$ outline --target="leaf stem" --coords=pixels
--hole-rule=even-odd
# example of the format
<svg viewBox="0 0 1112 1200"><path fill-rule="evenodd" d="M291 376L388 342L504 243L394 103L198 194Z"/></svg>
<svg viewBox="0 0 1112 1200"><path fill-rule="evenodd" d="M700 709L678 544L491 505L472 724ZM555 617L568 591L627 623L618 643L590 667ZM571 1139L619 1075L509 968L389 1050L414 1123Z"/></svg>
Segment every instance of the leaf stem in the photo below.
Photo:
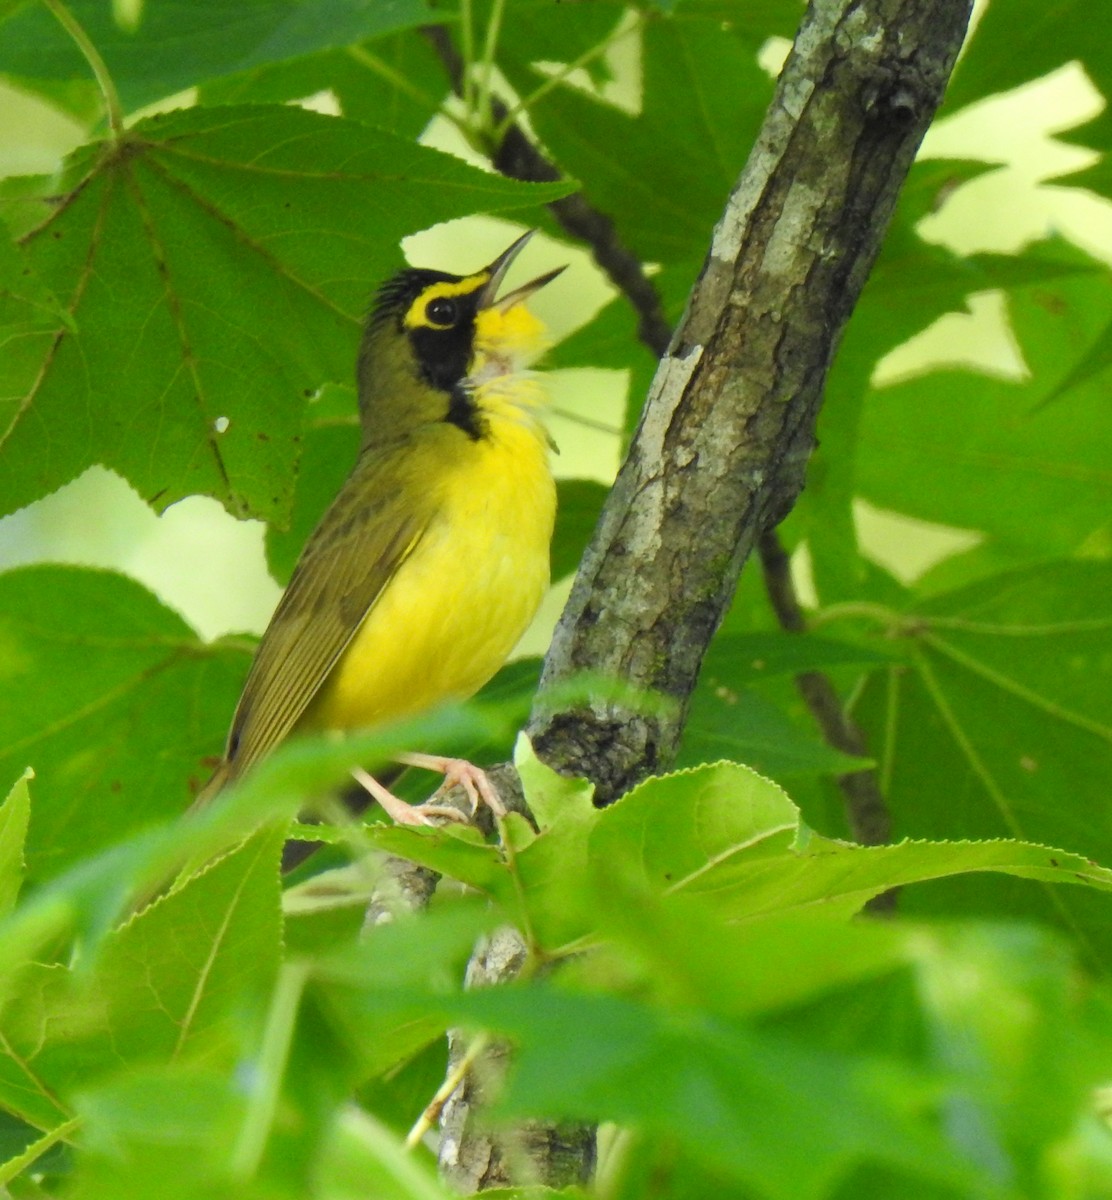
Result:
<svg viewBox="0 0 1112 1200"><path fill-rule="evenodd" d="M494 0L487 26L475 113L480 131L488 129L492 126L491 97L494 62L504 9L505 0Z"/></svg>
<svg viewBox="0 0 1112 1200"><path fill-rule="evenodd" d="M405 1141L405 1148L411 1151L417 1147L425 1135L439 1120L445 1104L460 1085L473 1065L485 1052L492 1039L487 1033L479 1033L473 1038L466 1051L450 1071L407 1135Z"/></svg>
<svg viewBox="0 0 1112 1200"><path fill-rule="evenodd" d="M639 31L645 22L641 16L635 15L631 22L623 18L615 27L609 36L585 51L579 57L548 76L534 91L511 106L497 126L494 136L496 142L502 139L508 129L520 115L526 112L548 93L563 83L576 71L581 69L597 58L603 55L620 40Z"/></svg>
<svg viewBox="0 0 1112 1200"><path fill-rule="evenodd" d="M546 410L549 414L560 417L579 426L616 437L620 437L624 433L622 429L614 425L587 417L579 413L553 405L549 405Z"/></svg>
<svg viewBox="0 0 1112 1200"><path fill-rule="evenodd" d="M809 616L809 624L812 629L818 626L845 619L867 619L884 626L887 632L901 632L909 618L886 606L878 603L865 601L849 601L831 605L818 610Z"/></svg>
<svg viewBox="0 0 1112 1200"><path fill-rule="evenodd" d="M460 11L462 70L460 81L465 120L469 126L473 124L473 81L471 75L474 59L473 17L471 0L461 0Z"/></svg>
<svg viewBox="0 0 1112 1200"><path fill-rule="evenodd" d="M382 78L416 102L434 112L440 112L440 104L431 96L417 87L402 73L360 45L352 45L346 48L347 55Z"/></svg>
<svg viewBox="0 0 1112 1200"><path fill-rule="evenodd" d="M81 25L61 0L40 0L54 16L73 40L90 66L103 98L108 125L114 142L120 142L125 134L122 105L114 83L103 59Z"/></svg>
<svg viewBox="0 0 1112 1200"><path fill-rule="evenodd" d="M882 791L886 796L891 794L896 752L896 743L899 726L900 692L902 676L901 667L892 666L887 671L883 744L878 771Z"/></svg>
<svg viewBox="0 0 1112 1200"><path fill-rule="evenodd" d="M1112 617L1086 618L1068 621L1033 624L1008 624L971 620L963 617L931 616L924 618L924 624L932 629L948 629L956 631L1007 637L1029 637L1058 636L1075 633L1100 632L1112 629Z"/></svg>
<svg viewBox="0 0 1112 1200"><path fill-rule="evenodd" d="M273 996L260 1051L254 1063L255 1076L249 1094L243 1123L232 1154L231 1171L237 1178L248 1179L254 1176L264 1153L279 1101L282 1083L301 997L310 972L307 963L285 963L280 972Z"/></svg>

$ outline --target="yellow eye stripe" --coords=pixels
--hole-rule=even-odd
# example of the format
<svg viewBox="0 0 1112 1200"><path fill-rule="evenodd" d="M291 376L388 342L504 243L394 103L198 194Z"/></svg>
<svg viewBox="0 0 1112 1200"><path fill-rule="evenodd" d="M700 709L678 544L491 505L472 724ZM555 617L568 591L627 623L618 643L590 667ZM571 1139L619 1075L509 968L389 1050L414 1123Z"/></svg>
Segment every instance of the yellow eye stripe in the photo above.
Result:
<svg viewBox="0 0 1112 1200"><path fill-rule="evenodd" d="M403 322L405 328L440 328L444 327L428 320L426 309L430 302L436 299L469 295L481 289L490 279L490 271L483 271L456 281L447 281L435 283L424 289L411 305L405 315Z"/></svg>

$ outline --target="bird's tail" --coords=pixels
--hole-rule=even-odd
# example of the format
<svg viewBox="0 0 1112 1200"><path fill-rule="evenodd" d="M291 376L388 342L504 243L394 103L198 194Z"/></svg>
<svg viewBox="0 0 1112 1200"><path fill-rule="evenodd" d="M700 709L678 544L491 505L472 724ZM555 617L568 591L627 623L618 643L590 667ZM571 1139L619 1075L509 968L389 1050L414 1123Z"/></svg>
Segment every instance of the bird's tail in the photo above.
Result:
<svg viewBox="0 0 1112 1200"><path fill-rule="evenodd" d="M230 761L223 759L197 795L190 809L191 812L199 810L215 799L217 795L239 775ZM286 843L282 860L283 873L292 870L318 849L321 843L309 840L291 840ZM352 816L357 816L373 802L371 795L359 784L353 783L341 793L344 804ZM376 770L376 779L385 787L391 787L407 768L401 764L390 764Z"/></svg>
<svg viewBox="0 0 1112 1200"><path fill-rule="evenodd" d="M203 786L197 794L189 811L197 811L208 805L232 780L234 776L231 763L226 759L222 759L210 778Z"/></svg>

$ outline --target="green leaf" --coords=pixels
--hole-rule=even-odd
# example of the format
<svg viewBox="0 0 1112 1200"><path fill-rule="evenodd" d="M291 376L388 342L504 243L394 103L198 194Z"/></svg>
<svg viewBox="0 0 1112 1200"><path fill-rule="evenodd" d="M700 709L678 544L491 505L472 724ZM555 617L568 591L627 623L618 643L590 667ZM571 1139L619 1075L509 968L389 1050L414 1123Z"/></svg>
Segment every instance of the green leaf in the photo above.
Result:
<svg viewBox="0 0 1112 1200"><path fill-rule="evenodd" d="M482 842L477 832L467 829L416 827L377 824L368 827L365 832L368 841L377 848L455 879L484 894L498 898L505 904L510 904L513 898L511 881L505 872L497 849Z"/></svg>
<svg viewBox="0 0 1112 1200"><path fill-rule="evenodd" d="M527 804L536 819L541 833L534 838L530 829L516 842L512 859L507 860L508 871L517 878L521 917L533 940L550 950L572 943L584 933L584 882L589 840L601 814L592 804L594 788L587 780L563 778L538 759L525 735L520 736L515 751L515 762L520 774Z"/></svg>
<svg viewBox="0 0 1112 1200"><path fill-rule="evenodd" d="M586 874L663 894L713 897L718 914L726 920L751 920L765 915L790 914L821 902L832 915L846 917L859 911L871 898L896 887L986 871L1047 883L1083 884L1100 891L1112 891L1112 872L1083 857L1029 841L914 842L868 847L823 838L804 827L795 806L776 785L738 764L723 763L645 781L615 805L596 813L585 798L557 802L552 823L537 836L516 837L512 856L503 859L495 850L437 830L379 829L370 835L379 847L451 875L491 896L550 953L598 934L595 895L580 884Z"/></svg>
<svg viewBox="0 0 1112 1200"><path fill-rule="evenodd" d="M501 918L486 905L471 901L446 903L419 915L399 913L394 921L377 924L358 941L319 960L310 989L312 1001L337 1039L337 1061L326 1063L324 1073L347 1085L394 1067L444 1033L448 1026L436 998L454 994L478 939L495 930ZM311 1059L312 1038L305 1047Z"/></svg>
<svg viewBox="0 0 1112 1200"><path fill-rule="evenodd" d="M647 22L643 28L643 105L636 117L568 85L556 87L530 106L528 119L563 170L590 183L586 198L613 219L622 241L642 260L670 263L698 261L705 252L707 238L750 149L771 92L771 81L757 65L751 45L723 30L721 19L680 14ZM541 80L528 64L503 60L507 73L521 95L527 95Z"/></svg>
<svg viewBox="0 0 1112 1200"><path fill-rule="evenodd" d="M810 774L839 774L864 767L866 763L832 749L820 737L813 720L792 688L766 686L768 682L809 671L830 670L853 665L872 666L892 660L873 646L838 641L810 634L792 634L778 631L735 633L734 629L752 627L752 613L731 616L708 650L692 700L678 766L688 767L725 758L741 761L780 781Z"/></svg>
<svg viewBox="0 0 1112 1200"><path fill-rule="evenodd" d="M1112 774L1112 664L1106 651L1112 622L1112 565L1097 561L1067 561L1009 571L924 601L906 615L904 646L910 668L874 677L855 716L867 726L869 741L881 763L897 837L1016 837L1064 847L1103 861L1112 861L1112 824L1108 816L1108 779ZM1071 888L1051 896L1027 889L967 883L908 894L914 911L965 911L1038 916L1066 925L1099 956L1109 940L1104 907Z"/></svg>
<svg viewBox="0 0 1112 1200"><path fill-rule="evenodd" d="M25 252L6 237L0 237L0 302L4 325L26 322L28 329L39 328L46 329L66 320L66 315L55 297L35 272Z"/></svg>
<svg viewBox="0 0 1112 1200"><path fill-rule="evenodd" d="M809 632L792 633L781 631L738 633L725 632L716 638L706 660L712 668L736 684L751 684L778 676L825 670L852 665L878 666L893 662L896 656L884 652L884 647L862 645Z"/></svg>
<svg viewBox="0 0 1112 1200"><path fill-rule="evenodd" d="M706 671L692 698L677 765L684 768L728 758L742 762L780 780L802 775L835 775L862 769L869 763L832 749L820 738L811 718L788 713L785 709L756 690L736 685L728 675L725 680L713 671Z"/></svg>
<svg viewBox="0 0 1112 1200"><path fill-rule="evenodd" d="M67 1157L64 1139L73 1133L77 1121L64 1122L43 1134L19 1118L5 1113L0 1113L0 1181L9 1187L9 1193L13 1198L40 1193L25 1193L19 1186L27 1181L28 1169L33 1167L35 1171L50 1174L67 1168Z"/></svg>
<svg viewBox="0 0 1112 1200"><path fill-rule="evenodd" d="M29 780L33 778L33 772L28 770L17 780L0 808L0 917L7 915L14 907L23 883L24 867L24 852L30 814Z"/></svg>
<svg viewBox="0 0 1112 1200"><path fill-rule="evenodd" d="M1008 90L1045 75L1074 59L1079 60L1099 90L1107 94L1112 80L1112 63L1101 40L1093 37L1092 8L1081 0L1063 0L1052 8L1036 0L994 0L994 8L986 9L946 91L945 106L947 113L991 94Z"/></svg>
<svg viewBox="0 0 1112 1200"><path fill-rule="evenodd" d="M498 44L498 60L514 69L543 60L547 63L576 63L585 58L584 69L596 87L614 78L604 57L596 53L604 47L620 25L626 7L615 0L603 0L573 12L534 0L516 0L509 20L503 21ZM495 8L491 0L478 0L470 6L475 27L480 30L487 26ZM531 91L545 76L540 71L531 74ZM463 14L465 4L453 3L445 7ZM523 99L528 100L528 93L523 93Z"/></svg>
<svg viewBox="0 0 1112 1200"><path fill-rule="evenodd" d="M454 158L353 122L285 106L183 110L137 123L119 147L95 146L78 151L68 164L64 198L23 241L30 261L80 330L73 336L56 327L30 388L21 361L0 372L0 396L17 396L0 414L0 439L8 466L0 493L0 511L9 511L58 487L96 461L122 473L148 501L161 508L196 491L214 495L236 514L282 521L288 513L306 400L323 382L350 379L362 314L373 285L397 266L396 244L404 234L479 209L494 211L541 202L568 191L568 185L524 185L476 170Z"/></svg>
<svg viewBox="0 0 1112 1200"><path fill-rule="evenodd" d="M562 479L557 481L558 500L556 525L552 546L552 580L557 582L576 570L597 523L603 505L610 489L597 481L578 479Z"/></svg>
<svg viewBox="0 0 1112 1200"><path fill-rule="evenodd" d="M1050 393L1044 402L1048 405L1055 403L1059 398L1072 389L1102 376L1112 365L1112 319L1099 333L1096 338L1070 372Z"/></svg>
<svg viewBox="0 0 1112 1200"><path fill-rule="evenodd" d="M659 1137L673 1138L706 1166L754 1189L755 1195L796 1200L826 1196L837 1179L855 1160L880 1158L953 1183L967 1174L938 1135L911 1115L927 1094L927 1081L902 1068L796 1045L787 1039L691 1011L668 1012L608 996L567 994L556 989L484 989L462 998L459 1005L471 1017L513 1037L519 1054L502 1111L506 1116L613 1120L646 1128Z"/></svg>
<svg viewBox="0 0 1112 1200"><path fill-rule="evenodd" d="M718 909L715 897L672 893L665 896L635 887L630 879L613 872L605 881L597 880L600 921L606 939L590 960L571 965L572 983L622 980L625 994L652 995L667 1005L698 1005L701 1010L724 1018L750 1018L788 1012L826 996L836 996L853 983L867 986L902 969L912 960L915 933L894 923L846 922L840 912L821 906L730 923Z"/></svg>
<svg viewBox="0 0 1112 1200"><path fill-rule="evenodd" d="M4 366L0 386L0 413L16 411L24 396L32 389L40 364L54 341L71 322L60 309L56 300L35 272L27 255L4 235L0 233L0 347Z"/></svg>
<svg viewBox="0 0 1112 1200"><path fill-rule="evenodd" d="M377 38L372 42L324 51L283 62L268 64L244 73L204 83L199 90L201 104L287 103L328 91L336 97L344 116L416 140L436 113L449 87L444 68L427 40L405 33Z"/></svg>
<svg viewBox="0 0 1112 1200"><path fill-rule="evenodd" d="M593 863L629 861L631 849L635 856L631 865L653 890L666 888L712 864L725 847L759 848L762 857L788 850L798 834L798 811L783 790L747 767L725 762L647 780L606 810L592 837L590 852Z"/></svg>
<svg viewBox="0 0 1112 1200"><path fill-rule="evenodd" d="M0 0L0 19L6 20L29 2L29 0Z"/></svg>
<svg viewBox="0 0 1112 1200"><path fill-rule="evenodd" d="M238 1010L246 996L271 987L278 969L281 945L279 858L284 835L269 829L247 841L244 845L139 913L103 942L87 989L106 1008L106 1030L114 1055L127 1062L187 1057L235 1061Z"/></svg>
<svg viewBox="0 0 1112 1200"><path fill-rule="evenodd" d="M92 963L77 971L26 963L0 1015L4 1049L0 1055L0 1103L46 1130L66 1116L76 1089L91 1086L99 1076L148 1061L199 1056L231 1066L239 1053L244 1000L253 992L272 983L280 945L278 865L281 838L270 831L255 838L202 875L156 903L107 938Z"/></svg>
<svg viewBox="0 0 1112 1200"><path fill-rule="evenodd" d="M358 453L360 437L358 426L351 425L329 425L311 429L305 439L303 455L299 465L293 508L287 528L280 531L273 526L268 527L266 535L267 564L272 575L283 585L288 582L300 555L325 510L336 497L354 465Z"/></svg>
<svg viewBox="0 0 1112 1200"><path fill-rule="evenodd" d="M947 160L925 160L913 165L877 262L858 303L829 375L819 431L820 443L808 467L808 482L795 515L810 546L816 588L826 604L861 594L868 568L858 552L853 503L860 492L859 456L871 467L870 446L861 444L863 421L868 422L866 404L879 394L869 387L880 358L945 314L965 311L970 293L997 287L1016 288L1074 274L1091 274L1097 265L1069 248L1052 245L1020 256L978 256L964 259L939 246L924 243L915 228L954 188L984 172L986 164ZM966 376L971 391L983 385L981 378Z"/></svg>
<svg viewBox="0 0 1112 1200"><path fill-rule="evenodd" d="M931 1035L940 1064L955 1075L955 1109L959 1103L968 1115L959 1138L972 1155L996 1157L1005 1148L1019 1175L1019 1194L1038 1195L1045 1185L1050 1161L1077 1126L1079 1116L1090 1108L1093 1084L1112 1068L1111 1011L1107 994L1077 987L1077 965L1061 940L1046 930L1008 924L1002 927L955 926L935 928L917 949L917 969ZM966 974L961 964L976 965Z"/></svg>
<svg viewBox="0 0 1112 1200"><path fill-rule="evenodd" d="M1109 158L1109 152L1112 148L1112 116L1106 107L1091 121L1058 135L1060 140L1103 152L1097 160L1082 168L1053 176L1052 180L1055 184L1087 189L1105 197L1112 195L1112 165Z"/></svg>
<svg viewBox="0 0 1112 1200"><path fill-rule="evenodd" d="M850 915L880 892L917 882L983 870L1047 882L1083 884L1101 891L1112 890L1112 872L1083 857L1029 842L914 842L868 847L823 838L804 827L793 804L778 787L738 764L723 763L646 781L604 812L591 835L588 858L593 869L603 874L622 871L638 886L667 895L713 896L720 915L729 920L748 920L765 914L786 913L821 901L830 911Z"/></svg>
<svg viewBox="0 0 1112 1200"><path fill-rule="evenodd" d="M520 734L515 748L514 763L521 780L524 797L542 835L552 829L558 821L566 825L590 825L598 815L593 803L594 787L588 780L567 777L551 769L537 757L531 743L525 734Z"/></svg>
<svg viewBox="0 0 1112 1200"><path fill-rule="evenodd" d="M1097 345L1112 317L1112 300L1104 277L1085 272L1016 287L1009 298L1016 336L1030 371L1029 380L1002 380L966 371L943 370L868 393L862 415L856 466L859 493L878 506L937 523L984 531L1019 561L1073 552L1085 538L1106 525L1112 504L1112 488L1106 470L1106 447L1112 437L1112 414L1102 382L1094 377L1062 391ZM1037 260L1091 262L1080 252L1049 244L1029 252Z"/></svg>
<svg viewBox="0 0 1112 1200"><path fill-rule="evenodd" d="M82 1151L73 1176L71 1194L84 1200L194 1200L199 1196L237 1196L245 1200L260 1200L256 1186L233 1178L230 1163L244 1115L243 1089L230 1075L198 1064L178 1062L140 1066L101 1084L84 1088L78 1100L82 1131Z"/></svg>
<svg viewBox="0 0 1112 1200"><path fill-rule="evenodd" d="M37 881L145 826L183 811L190 801L188 781L204 782L203 756L217 753L250 657L241 648L203 645L185 623L134 581L110 573L80 568L35 566L0 575L0 686L19 701L0 708L0 774L10 779L30 764L36 771L35 810L27 847L28 870Z"/></svg>
<svg viewBox="0 0 1112 1200"><path fill-rule="evenodd" d="M340 1118L325 1145L319 1173L320 1182L330 1200L364 1200L368 1195L368 1180L373 1180L373 1200L451 1200L454 1195L438 1183L434 1170L416 1159L402 1139L369 1113L351 1108Z"/></svg>
<svg viewBox="0 0 1112 1200"><path fill-rule="evenodd" d="M437 20L434 10L422 0L381 0L348 4L342 0L224 0L153 0L145 5L136 29L123 29L113 18L112 7L97 0L68 0L68 7L100 53L129 111L213 77L233 73L329 47L339 46ZM90 69L70 37L46 9L37 5L9 19L0 42L0 70L23 78L32 85L36 80L60 81L87 77Z"/></svg>
<svg viewBox="0 0 1112 1200"><path fill-rule="evenodd" d="M49 1020L57 1025L64 1018L71 1027L85 1016L73 1002L70 975L63 967L24 962L18 971L8 973L0 1019L3 1043L0 1053L0 1108L20 1117L39 1130L49 1130L70 1119L73 1115L65 1099L57 1094L55 1073L81 1068L81 1062L72 1058L51 1064L51 1045L44 1040L44 1032Z"/></svg>

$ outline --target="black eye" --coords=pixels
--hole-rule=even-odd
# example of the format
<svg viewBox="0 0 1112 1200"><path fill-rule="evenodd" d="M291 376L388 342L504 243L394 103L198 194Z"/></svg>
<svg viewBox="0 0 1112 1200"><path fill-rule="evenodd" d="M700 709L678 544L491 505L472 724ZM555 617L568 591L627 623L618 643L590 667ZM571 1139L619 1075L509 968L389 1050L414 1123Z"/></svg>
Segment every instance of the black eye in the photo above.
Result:
<svg viewBox="0 0 1112 1200"><path fill-rule="evenodd" d="M430 300L425 309L426 317L430 324L444 328L454 325L458 315L458 305L454 299L441 297Z"/></svg>

